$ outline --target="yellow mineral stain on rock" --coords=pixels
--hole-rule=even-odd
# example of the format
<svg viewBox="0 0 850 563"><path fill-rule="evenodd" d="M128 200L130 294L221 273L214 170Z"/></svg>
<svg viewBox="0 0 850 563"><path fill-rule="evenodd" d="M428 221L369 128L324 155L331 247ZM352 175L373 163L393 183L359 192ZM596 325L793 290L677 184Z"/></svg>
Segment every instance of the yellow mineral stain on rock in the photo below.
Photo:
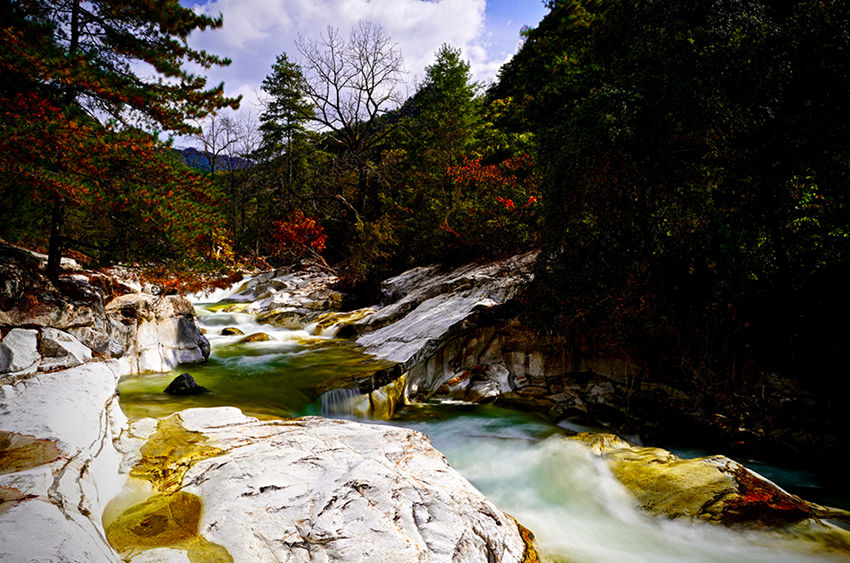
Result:
<svg viewBox="0 0 850 563"><path fill-rule="evenodd" d="M197 461L222 454L222 450L206 444L207 438L199 433L187 431L181 424L178 416L170 416L160 421L157 430L141 449L141 460L130 472L130 476L150 481L157 490L164 492L172 492L179 489L186 471Z"/></svg>
<svg viewBox="0 0 850 563"><path fill-rule="evenodd" d="M9 509L17 503L25 501L36 497L32 495L26 495L21 491L13 487L0 486L0 514Z"/></svg>
<svg viewBox="0 0 850 563"><path fill-rule="evenodd" d="M62 453L54 442L12 432L0 431L0 474L12 473L50 463L60 458Z"/></svg>
<svg viewBox="0 0 850 563"><path fill-rule="evenodd" d="M264 313L260 313L256 318L257 322L264 324L268 324L282 328L293 329L298 329L303 327L304 323L300 314L289 309L275 309Z"/></svg>
<svg viewBox="0 0 850 563"><path fill-rule="evenodd" d="M317 332L318 334L334 326L343 326L354 323L374 313L375 308L364 308L353 311L345 312L329 312L320 316L316 322Z"/></svg>
<svg viewBox="0 0 850 563"><path fill-rule="evenodd" d="M242 310L247 307L247 304L240 304L230 303L226 302L222 302L204 305L202 308L210 312L242 312L240 311L233 311L230 309L241 307Z"/></svg>
<svg viewBox="0 0 850 563"><path fill-rule="evenodd" d="M222 546L209 542L198 533L202 511L202 503L200 497L179 491L174 493L155 495L144 501L129 508L119 515L105 526L108 542L123 556L129 556L139 551L159 547L173 547L187 550L190 561L232 561L232 557Z"/></svg>
<svg viewBox="0 0 850 563"><path fill-rule="evenodd" d="M398 409L405 404L404 389L405 391L406 374L389 383L371 392L369 396L370 408L369 416L373 419L380 420L389 420Z"/></svg>
<svg viewBox="0 0 850 563"><path fill-rule="evenodd" d="M238 341L241 343L264 342L271 340L268 334L261 332L259 332L246 336Z"/></svg>
<svg viewBox="0 0 850 563"><path fill-rule="evenodd" d="M104 512L103 521L108 541L124 558L130 558L140 551L160 547L184 549L192 562L220 561L228 562L233 560L225 548L206 540L199 532L203 507L201 498L181 490L184 475L195 462L222 454L223 450L208 445L206 437L199 433L187 431L177 415L160 420L157 430L140 450L141 459L131 471L127 492L112 501ZM141 486L142 481L150 484Z"/></svg>
<svg viewBox="0 0 850 563"><path fill-rule="evenodd" d="M521 524L511 515L507 514L507 515L516 525L524 544L524 551L522 559L522 563L538 563L541 561L536 548L535 536L532 532Z"/></svg>

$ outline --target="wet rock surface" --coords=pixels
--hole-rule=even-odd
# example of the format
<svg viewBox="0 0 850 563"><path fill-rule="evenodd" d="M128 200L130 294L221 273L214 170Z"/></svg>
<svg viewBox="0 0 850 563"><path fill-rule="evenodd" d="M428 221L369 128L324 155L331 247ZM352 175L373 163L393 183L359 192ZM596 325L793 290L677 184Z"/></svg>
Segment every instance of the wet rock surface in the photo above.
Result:
<svg viewBox="0 0 850 563"><path fill-rule="evenodd" d="M641 509L666 518L684 518L728 525L742 525L750 527L781 527L792 533L802 533L791 525L804 524L822 536L826 542L850 553L850 533L840 527L825 523L831 520L850 524L850 512L821 506L789 493L767 479L725 456L716 456L682 459L668 451L658 448L634 446L614 435L582 433L571 438L586 445L606 462L613 474L632 494Z"/></svg>
<svg viewBox="0 0 850 563"><path fill-rule="evenodd" d="M169 418L202 441L207 453L196 457L186 473L170 480L179 484L176 490L198 497L204 503L198 533L242 561L285 560L407 561L412 560L523 561L533 552L514 520L494 506L448 465L445 459L421 433L410 430L311 417L285 421L257 421L232 408L188 409ZM158 445L158 451L180 451L176 443L171 449Z"/></svg>
<svg viewBox="0 0 850 563"><path fill-rule="evenodd" d="M261 273L246 281L228 300L234 303L228 310L258 314L258 321L290 329L302 328L328 312L339 310L345 296L333 288L339 280L336 276L318 267L312 266L305 269L283 268Z"/></svg>
<svg viewBox="0 0 850 563"><path fill-rule="evenodd" d="M268 334L261 332L257 332L242 338L237 342L242 343L265 342L270 341L270 337Z"/></svg>

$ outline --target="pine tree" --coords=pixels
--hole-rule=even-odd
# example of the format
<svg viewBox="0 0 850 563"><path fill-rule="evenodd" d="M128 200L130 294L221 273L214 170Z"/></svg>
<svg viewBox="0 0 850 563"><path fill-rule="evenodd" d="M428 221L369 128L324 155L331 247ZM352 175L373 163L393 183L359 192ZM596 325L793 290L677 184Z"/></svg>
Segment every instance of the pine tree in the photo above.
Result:
<svg viewBox="0 0 850 563"><path fill-rule="evenodd" d="M132 172L133 163L124 158L129 154L150 155L165 148L155 135L143 134L137 131L157 129L185 134L194 130L188 122L225 107L237 107L238 100L223 96L223 85L208 88L205 79L184 69L188 63L204 68L229 64L228 60L188 47L187 38L192 31L222 26L221 18L211 18L181 6L178 0L153 0L149 2L58 0L32 0L0 4L0 132L5 139L14 139L29 150L0 154L0 169L5 172L1 188L6 200L11 192L32 193L34 199L52 205L48 268L48 275L58 275L67 208L90 208L98 200L114 196L114 186ZM145 190L124 195L128 204L137 196L149 206L165 206L169 203ZM169 167L171 180L177 185L181 170ZM122 168L114 170L99 168L120 159ZM115 144L114 137L120 133L123 141Z"/></svg>
<svg viewBox="0 0 850 563"><path fill-rule="evenodd" d="M305 122L313 116L312 108L305 98L305 90L306 86L304 76L299 65L290 61L285 52L277 57L270 74L262 81L262 89L270 98L266 110L262 113L260 129L263 135L263 144L260 150L262 156L269 159L281 156L283 167L281 178L285 189L289 191L293 190L296 158L295 153L304 140L306 133Z"/></svg>

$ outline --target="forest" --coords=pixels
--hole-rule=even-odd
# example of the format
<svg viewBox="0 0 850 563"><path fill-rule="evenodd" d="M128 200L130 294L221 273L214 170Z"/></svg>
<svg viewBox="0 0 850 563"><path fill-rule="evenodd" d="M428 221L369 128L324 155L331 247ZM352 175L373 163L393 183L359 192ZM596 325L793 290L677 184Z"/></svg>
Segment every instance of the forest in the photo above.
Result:
<svg viewBox="0 0 850 563"><path fill-rule="evenodd" d="M169 0L138 2L4 0L0 13L0 238L48 254L48 275L58 276L60 256L70 256L91 268L121 265L137 269L166 292L192 290L238 271L312 260L339 274L344 288L372 303L381 280L416 265L465 263L541 249L533 288L525 297L524 320L544 338L568 349L603 352L639 361L660 377L688 383L697 402L758 387L764 373L783 372L824 397L827 412L838 412L849 386L843 361L850 268L850 3L807 0L676 1L550 0L544 20L524 32L524 44L488 87L474 81L463 52L449 44L440 47L412 96L402 98L401 53L381 26L369 23L299 40L297 52L281 52L261 85L268 102L257 124L229 116L240 101L185 68L227 65L227 58L188 47L189 33L224 24ZM194 136L205 167L189 167L174 146L174 135Z"/></svg>

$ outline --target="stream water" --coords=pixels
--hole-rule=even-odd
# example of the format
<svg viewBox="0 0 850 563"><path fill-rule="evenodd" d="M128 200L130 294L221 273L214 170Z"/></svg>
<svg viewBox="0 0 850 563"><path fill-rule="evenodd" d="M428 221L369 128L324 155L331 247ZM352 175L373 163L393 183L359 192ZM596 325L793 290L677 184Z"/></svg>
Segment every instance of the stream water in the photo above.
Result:
<svg viewBox="0 0 850 563"><path fill-rule="evenodd" d="M785 562L842 560L841 556L817 551L817 543L791 538L779 532L736 531L718 526L657 519L636 510L632 500L603 463L579 444L563 439L567 429L550 423L530 414L483 405L438 402L407 406L390 421L373 423L400 425L425 432L453 466L502 509L515 517L535 534L544 560L587 562ZM220 311L222 305L196 304L200 321L213 347L207 364L185 367L168 374L125 377L119 385L122 408L129 418L161 417L186 408L201 406L237 406L247 414L261 418L321 415L320 393L372 373L383 365L362 354L349 341L315 334L310 330L288 330L257 324L252 315ZM187 397L173 397L162 392L172 378L186 371L212 393ZM223 327L237 327L246 335L264 332L270 337L266 342L239 343L243 336L221 336ZM793 489L793 479L812 480L810 475L765 468L788 480L779 484ZM342 392L325 397L343 410L348 393Z"/></svg>

